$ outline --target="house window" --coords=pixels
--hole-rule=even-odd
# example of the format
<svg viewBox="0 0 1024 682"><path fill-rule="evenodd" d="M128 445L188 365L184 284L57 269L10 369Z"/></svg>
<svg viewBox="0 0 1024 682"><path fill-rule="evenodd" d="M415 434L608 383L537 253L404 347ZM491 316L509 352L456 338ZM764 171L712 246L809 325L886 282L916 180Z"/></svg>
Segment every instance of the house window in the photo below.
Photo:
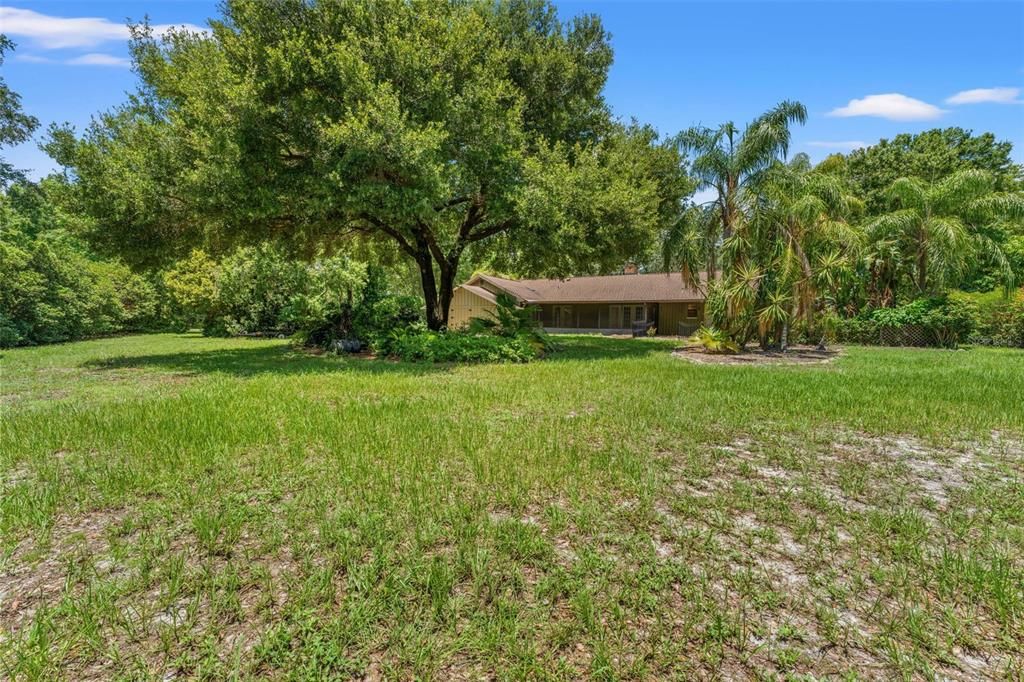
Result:
<svg viewBox="0 0 1024 682"><path fill-rule="evenodd" d="M645 319L644 306L636 306L634 315L634 321L639 322L643 322Z"/></svg>
<svg viewBox="0 0 1024 682"><path fill-rule="evenodd" d="M695 319L698 315L698 305L694 303L689 303L687 307L686 315L688 319Z"/></svg>
<svg viewBox="0 0 1024 682"><path fill-rule="evenodd" d="M574 327L572 310L570 306L554 306L554 318L555 327L560 328L570 328Z"/></svg>

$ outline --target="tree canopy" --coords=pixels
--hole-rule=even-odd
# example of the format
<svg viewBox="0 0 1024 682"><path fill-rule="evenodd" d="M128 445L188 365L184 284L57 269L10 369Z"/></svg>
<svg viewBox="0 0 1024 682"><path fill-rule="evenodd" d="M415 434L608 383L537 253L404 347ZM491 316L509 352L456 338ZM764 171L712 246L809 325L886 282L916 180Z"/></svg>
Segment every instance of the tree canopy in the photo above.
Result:
<svg viewBox="0 0 1024 682"><path fill-rule="evenodd" d="M40 123L35 117L25 114L22 109L20 95L10 89L2 77L0 77L0 148L11 145L17 144L28 141ZM0 188L6 187L8 183L20 176L15 168L0 157ZM6 53L14 49L15 45L6 35L0 34L0 67L2 67Z"/></svg>
<svg viewBox="0 0 1024 682"><path fill-rule="evenodd" d="M331 2L227 0L210 36L177 32L157 41L146 25L134 27L133 55L143 85L127 104L99 118L80 140L67 130L53 129L49 151L76 174L89 212L97 218L93 242L140 264L177 257L200 245L215 249L242 241L278 240L307 255L357 236L388 241L418 266L429 326L444 327L459 266L465 256L491 255L497 262L525 273L566 274L606 269L638 256L676 218L681 199L691 191L673 147L659 146L650 128L617 124L601 96L612 56L607 33L596 16L581 16L563 24L548 1L522 0L498 3L439 0L355 0Z"/></svg>
<svg viewBox="0 0 1024 682"><path fill-rule="evenodd" d="M916 134L899 134L891 140L883 139L874 145L853 151L846 160L849 175L870 211L876 215L889 209L889 189L896 180L903 177L915 177L927 182L937 182L959 171L980 170L990 174L998 191L1020 190L1024 182L1024 169L1011 159L1012 143L999 141L990 133L975 135L970 131L955 127L943 129L932 129Z"/></svg>

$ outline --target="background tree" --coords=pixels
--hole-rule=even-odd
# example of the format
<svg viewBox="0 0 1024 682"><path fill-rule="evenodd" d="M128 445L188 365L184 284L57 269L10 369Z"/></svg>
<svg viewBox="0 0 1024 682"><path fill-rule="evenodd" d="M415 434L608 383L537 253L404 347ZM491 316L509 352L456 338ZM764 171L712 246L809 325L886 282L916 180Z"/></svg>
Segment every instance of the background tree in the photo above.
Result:
<svg viewBox="0 0 1024 682"><path fill-rule="evenodd" d="M39 124L37 119L24 113L21 106L20 96L9 88L3 78L0 76L0 148L24 142L30 139L33 133ZM2 189L19 176L18 172L0 156L0 189ZM13 50L16 45L5 35L0 33L0 67L2 67L6 53Z"/></svg>
<svg viewBox="0 0 1024 682"><path fill-rule="evenodd" d="M892 210L872 221L868 226L869 258L875 265L874 274L883 279L872 284L874 292L896 292L904 275L913 281L909 283L915 295L932 294L961 283L966 273L980 261L995 265L1007 290L1013 286L1015 277L1011 264L1000 246L986 232L989 227L1004 220L1024 218L1024 197L1020 193L996 193L996 178L991 174L977 169L958 172L938 182L929 183L918 178L900 178L888 188ZM883 303L891 303L895 295L887 295Z"/></svg>
<svg viewBox="0 0 1024 682"><path fill-rule="evenodd" d="M612 57L607 35L596 16L581 16L563 25L551 3L534 0L495 3L440 0L358 0L331 2L228 0L209 37L177 32L159 43L144 26L136 28L133 53L143 86L127 105L98 120L80 141L61 129L53 132L50 151L76 173L98 228L92 240L137 262L178 256L201 244L214 251L240 241L277 240L307 255L354 235L387 240L416 264L430 328L443 328L462 259L496 254L525 271L559 274L602 269L641 255L661 225L666 205L678 204L681 185L658 175L666 150L654 148L648 129L622 127L612 120L601 94Z"/></svg>
<svg viewBox="0 0 1024 682"><path fill-rule="evenodd" d="M912 177L931 183L940 181L959 171L966 170L981 170L992 174L995 189L999 191L1020 190L1024 179L1024 169L1011 159L1012 144L1005 141L998 141L992 133L975 134L971 131L956 127L935 129L916 134L899 134L891 140L883 139L874 145L851 152L847 159L847 171L857 194L865 201L869 214L878 215L888 211L890 206L889 191L892 184L899 178Z"/></svg>

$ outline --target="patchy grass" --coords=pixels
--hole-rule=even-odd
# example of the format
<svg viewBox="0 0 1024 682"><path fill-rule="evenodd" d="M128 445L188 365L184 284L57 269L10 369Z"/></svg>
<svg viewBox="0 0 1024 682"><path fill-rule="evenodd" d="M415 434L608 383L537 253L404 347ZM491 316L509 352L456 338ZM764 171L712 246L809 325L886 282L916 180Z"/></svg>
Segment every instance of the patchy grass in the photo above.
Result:
<svg viewBox="0 0 1024 682"><path fill-rule="evenodd" d="M571 337L551 359L523 366L439 367L306 355L280 342L157 335L4 352L0 360L0 670L16 679L199 678L649 679L706 677L1017 678L1024 674L1024 353L998 350L940 351L851 348L827 366L698 366L670 357L670 342Z"/></svg>

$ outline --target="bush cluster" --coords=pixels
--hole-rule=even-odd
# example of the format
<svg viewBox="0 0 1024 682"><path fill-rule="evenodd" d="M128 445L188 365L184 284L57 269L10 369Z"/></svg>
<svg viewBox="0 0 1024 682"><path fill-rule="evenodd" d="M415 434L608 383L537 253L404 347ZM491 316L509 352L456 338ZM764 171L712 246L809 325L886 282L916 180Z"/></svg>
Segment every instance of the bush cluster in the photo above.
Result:
<svg viewBox="0 0 1024 682"><path fill-rule="evenodd" d="M169 327L168 302L158 279L133 273L123 264L90 259L79 246L69 239L37 238L22 245L0 240L0 347L60 342L118 333L163 330Z"/></svg>
<svg viewBox="0 0 1024 682"><path fill-rule="evenodd" d="M953 348L970 340L978 324L978 311L976 306L967 298L952 296L942 296L929 298L922 298L894 308L877 308L854 318L835 320L835 334L839 341L864 344L889 345L920 345Z"/></svg>
<svg viewBox="0 0 1024 682"><path fill-rule="evenodd" d="M535 308L520 306L510 295L502 294L497 297L496 310L487 317L473 319L465 330L438 332L429 331L422 324L400 327L377 339L373 349L380 354L411 362L527 362L539 357L552 348L550 341L535 318Z"/></svg>
<svg viewBox="0 0 1024 682"><path fill-rule="evenodd" d="M471 363L513 362L527 362L539 356L541 350L527 338L520 336L510 337L461 331L435 332L416 327L394 331L374 349L381 354L409 362L430 362L437 363L448 362Z"/></svg>
<svg viewBox="0 0 1024 682"><path fill-rule="evenodd" d="M1024 347L1024 288L1020 288L1009 297L1004 297L998 291L987 294L960 294L974 303L977 313L975 329L970 338L970 342L985 345L992 345L1014 347Z"/></svg>
<svg viewBox="0 0 1024 682"><path fill-rule="evenodd" d="M292 336L301 344L329 348L337 341L359 341L361 346L374 346L394 330L403 329L421 319L419 300L413 297L391 295L383 270L342 256L322 257L309 262L296 260L270 245L239 249L218 263L201 251L196 251L163 274L163 278L183 317L209 335L275 334Z"/></svg>

